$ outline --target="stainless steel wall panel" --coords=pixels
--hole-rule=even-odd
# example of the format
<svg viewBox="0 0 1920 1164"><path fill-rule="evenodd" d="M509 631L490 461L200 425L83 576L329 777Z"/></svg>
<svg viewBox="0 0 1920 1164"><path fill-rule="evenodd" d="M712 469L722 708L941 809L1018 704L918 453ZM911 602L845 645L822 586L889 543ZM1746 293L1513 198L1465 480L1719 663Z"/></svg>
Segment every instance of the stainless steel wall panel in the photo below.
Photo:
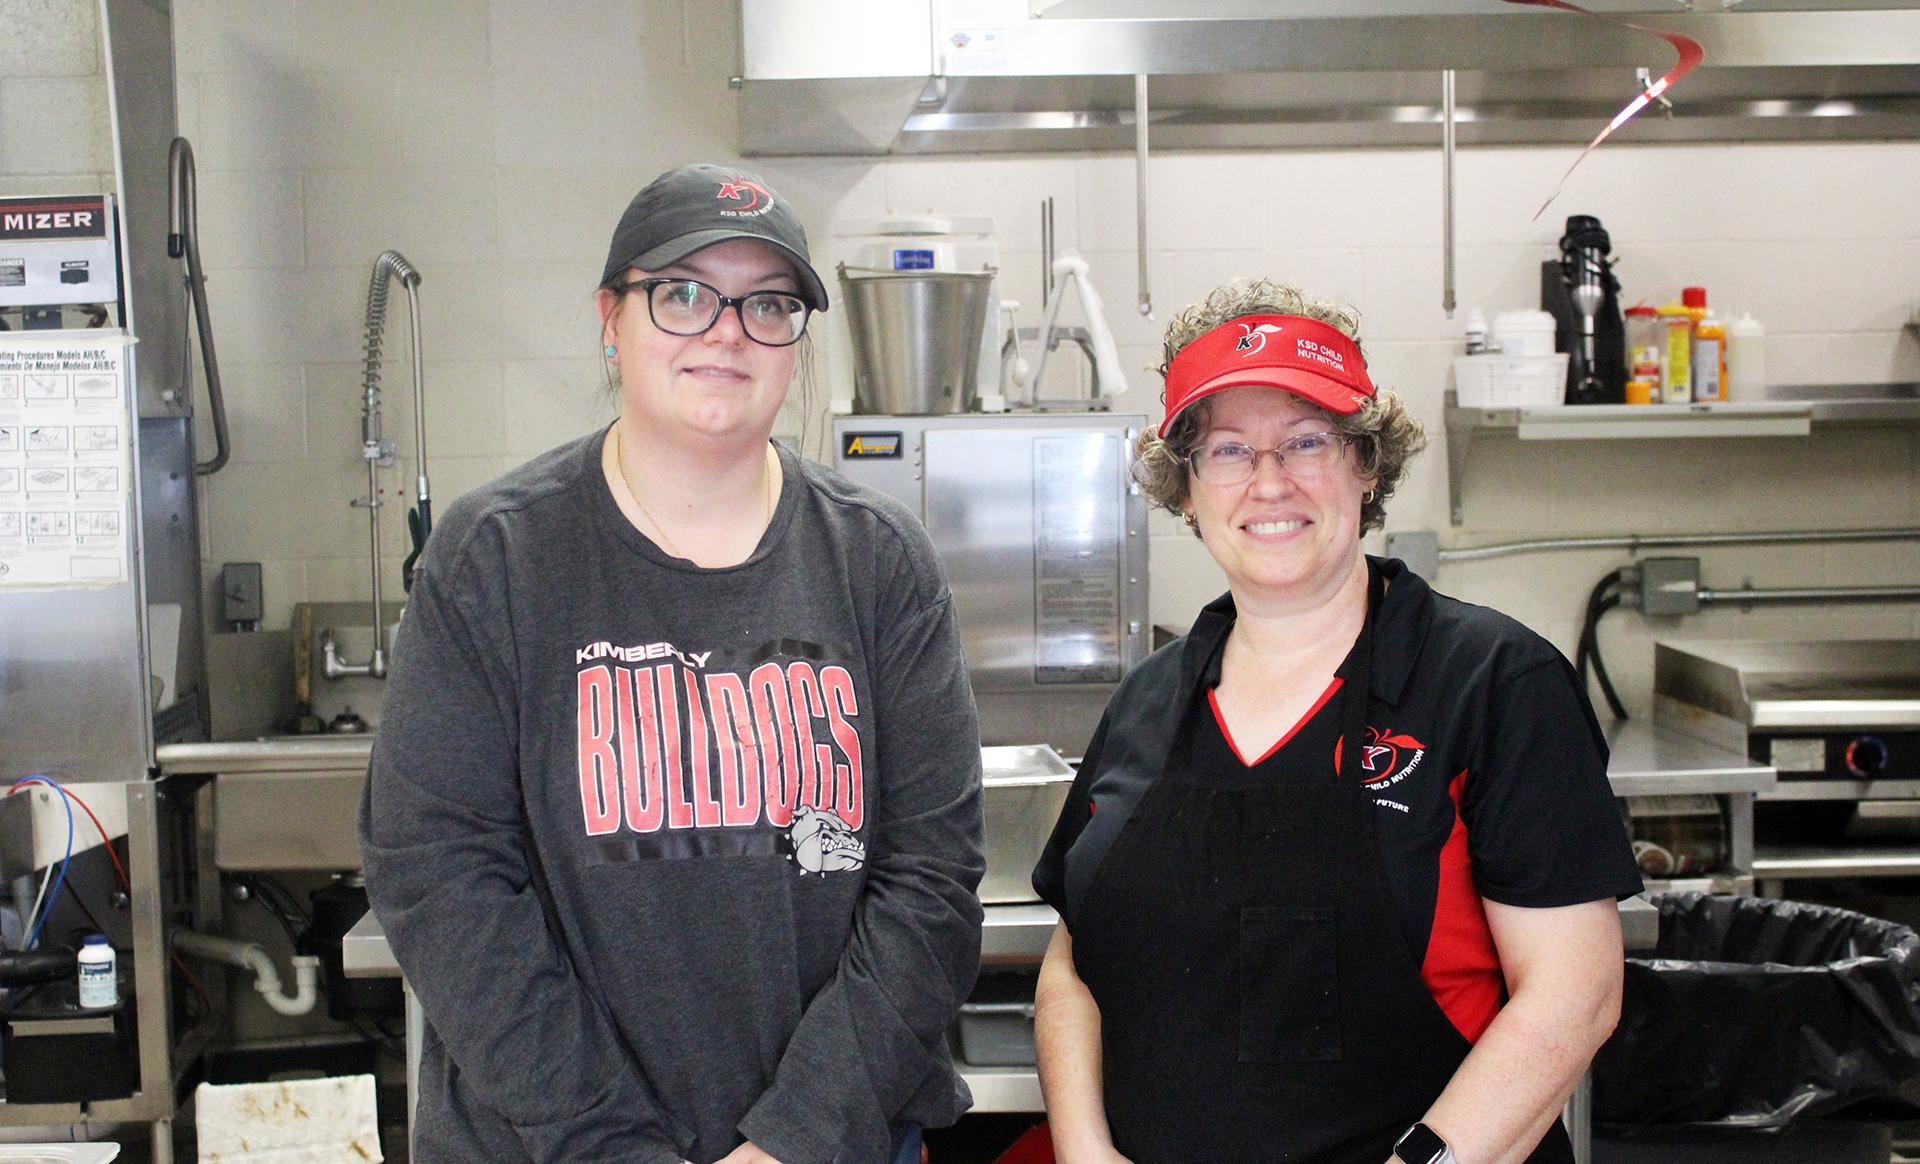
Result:
<svg viewBox="0 0 1920 1164"><path fill-rule="evenodd" d="M160 707L178 710L166 718L172 726L158 742L174 742L204 739L210 714L206 668L193 441L190 417L142 417L136 447L140 520L136 528L145 604L177 604L181 610L174 690L162 694Z"/></svg>
<svg viewBox="0 0 1920 1164"><path fill-rule="evenodd" d="M928 81L925 75L903 77L845 78L752 81L743 85L739 103L740 150L743 156L799 153L847 156L886 155Z"/></svg>
<svg viewBox="0 0 1920 1164"><path fill-rule="evenodd" d="M974 689L1032 686L1035 661L1034 544L1033 429L1000 427L958 431L933 431L925 434L926 503L922 518L946 568L960 615L963 644Z"/></svg>
<svg viewBox="0 0 1920 1164"><path fill-rule="evenodd" d="M1117 683L1122 675L1125 639L1121 569L1126 535L1122 509L1127 485L1123 431L1034 435L1031 440L1033 487L1032 537L1034 556L1034 667L1032 679L1036 684Z"/></svg>
<svg viewBox="0 0 1920 1164"><path fill-rule="evenodd" d="M127 315L124 325L141 339L135 362L139 416L186 416L192 402L179 380L186 353L186 311L180 262L167 256L168 215L168 154L177 129L173 40L169 5L162 0L102 0L107 24L115 155L120 187L121 243Z"/></svg>
<svg viewBox="0 0 1920 1164"><path fill-rule="evenodd" d="M1078 760L1084 753L1104 711L1112 689L1105 686L1062 688L976 691L983 746L1044 742L1065 756Z"/></svg>
<svg viewBox="0 0 1920 1164"><path fill-rule="evenodd" d="M126 781L144 779L150 760L147 711L148 695L137 587L131 581L111 588L0 594L0 778L10 781L29 774L44 774L65 782Z"/></svg>
<svg viewBox="0 0 1920 1164"><path fill-rule="evenodd" d="M151 763L151 700L143 587L135 568L131 578L116 585L88 589L10 590L0 594L0 779L40 774L75 782L144 780ZM137 528L130 540L131 564L142 556ZM137 510L137 498L129 498L126 518L130 523Z"/></svg>

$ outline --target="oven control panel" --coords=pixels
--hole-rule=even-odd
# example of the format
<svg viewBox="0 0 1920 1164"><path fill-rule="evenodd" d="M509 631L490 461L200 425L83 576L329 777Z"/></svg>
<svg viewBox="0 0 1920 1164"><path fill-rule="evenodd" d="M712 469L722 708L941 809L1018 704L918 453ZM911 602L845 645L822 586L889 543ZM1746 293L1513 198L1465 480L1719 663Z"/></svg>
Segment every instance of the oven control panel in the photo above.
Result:
<svg viewBox="0 0 1920 1164"><path fill-rule="evenodd" d="M1920 731L1910 730L1849 729L1817 734L1787 734L1771 735L1755 732L1749 738L1749 756L1756 761L1773 765L1782 781L1817 780L1920 780Z"/></svg>

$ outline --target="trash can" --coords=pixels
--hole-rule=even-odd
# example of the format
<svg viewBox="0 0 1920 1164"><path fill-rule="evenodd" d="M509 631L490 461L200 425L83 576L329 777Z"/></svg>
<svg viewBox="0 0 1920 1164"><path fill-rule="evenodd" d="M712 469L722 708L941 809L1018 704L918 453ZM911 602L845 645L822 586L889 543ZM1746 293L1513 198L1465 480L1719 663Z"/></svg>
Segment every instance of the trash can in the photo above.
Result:
<svg viewBox="0 0 1920 1164"><path fill-rule="evenodd" d="M1901 1097L1901 1084L1920 1071L1920 936L1905 926L1840 909L1788 901L1683 893L1652 896L1660 912L1660 941L1650 956L1627 958L1620 1025L1593 1062L1593 1118L1597 1128L1618 1133L1660 1125L1771 1130L1848 1109L1871 1118L1912 1119L1916 1110Z"/></svg>

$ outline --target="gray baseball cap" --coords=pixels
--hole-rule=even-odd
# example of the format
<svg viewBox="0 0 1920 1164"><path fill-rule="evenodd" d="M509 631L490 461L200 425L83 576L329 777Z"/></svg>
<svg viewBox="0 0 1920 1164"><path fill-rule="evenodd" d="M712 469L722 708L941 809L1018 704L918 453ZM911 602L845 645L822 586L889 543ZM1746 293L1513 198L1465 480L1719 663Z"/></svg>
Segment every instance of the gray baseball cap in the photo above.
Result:
<svg viewBox="0 0 1920 1164"><path fill-rule="evenodd" d="M691 164L663 173L637 194L622 215L611 242L602 285L612 284L630 266L652 273L709 246L733 239L752 239L765 243L792 259L801 297L819 312L828 309L827 289L809 259L805 232L791 206L756 175L736 168L709 164Z"/></svg>

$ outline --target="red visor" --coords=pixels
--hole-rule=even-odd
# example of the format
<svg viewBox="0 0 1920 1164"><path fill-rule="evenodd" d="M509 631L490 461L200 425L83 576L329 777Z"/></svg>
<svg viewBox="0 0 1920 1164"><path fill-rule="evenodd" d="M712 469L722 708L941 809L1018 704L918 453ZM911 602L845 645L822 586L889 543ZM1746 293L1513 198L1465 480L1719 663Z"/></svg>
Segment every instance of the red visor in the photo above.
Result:
<svg viewBox="0 0 1920 1164"><path fill-rule="evenodd" d="M1222 324L1188 344L1173 360L1166 377L1166 417L1158 432L1164 438L1179 414L1196 400L1228 388L1250 385L1270 386L1286 390L1338 414L1353 414L1375 391L1356 342L1330 325L1303 316L1269 314L1242 316Z"/></svg>

